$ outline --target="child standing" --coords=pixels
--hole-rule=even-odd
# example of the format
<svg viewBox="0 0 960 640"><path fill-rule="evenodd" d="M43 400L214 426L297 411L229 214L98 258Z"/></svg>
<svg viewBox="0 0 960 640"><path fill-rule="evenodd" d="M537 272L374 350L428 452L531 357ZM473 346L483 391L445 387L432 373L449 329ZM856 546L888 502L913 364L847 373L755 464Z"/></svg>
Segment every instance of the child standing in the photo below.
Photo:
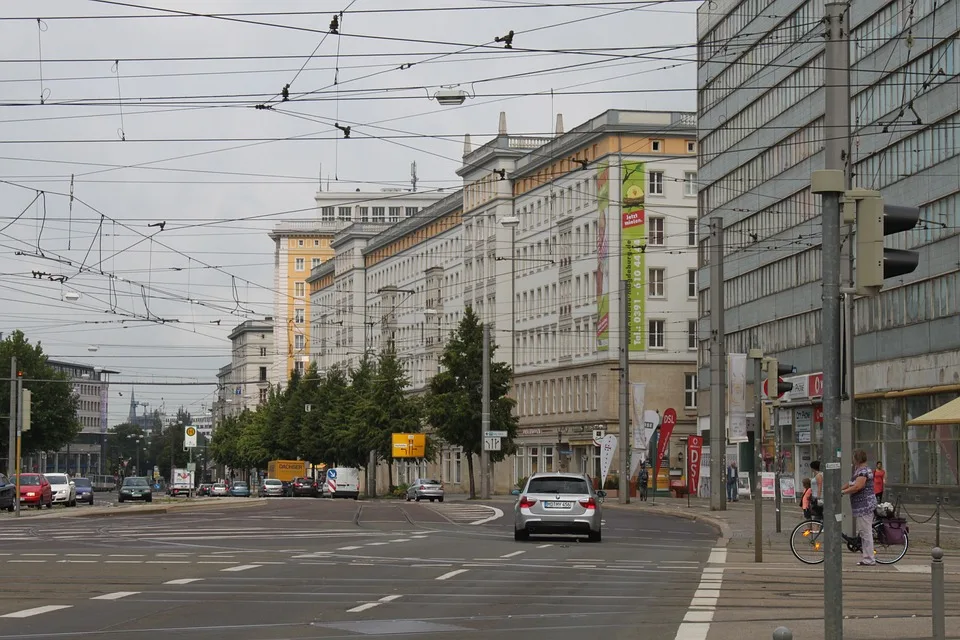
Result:
<svg viewBox="0 0 960 640"><path fill-rule="evenodd" d="M813 514L812 507L813 492L811 486L811 480L805 477L802 481L803 491L801 499L801 506L803 513L805 519L811 519Z"/></svg>

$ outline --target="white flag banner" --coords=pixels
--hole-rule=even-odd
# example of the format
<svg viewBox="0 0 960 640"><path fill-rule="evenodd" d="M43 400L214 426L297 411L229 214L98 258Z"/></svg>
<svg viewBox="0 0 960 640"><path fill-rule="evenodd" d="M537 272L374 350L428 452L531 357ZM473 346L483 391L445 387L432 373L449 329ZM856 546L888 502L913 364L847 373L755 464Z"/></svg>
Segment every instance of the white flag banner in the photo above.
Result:
<svg viewBox="0 0 960 640"><path fill-rule="evenodd" d="M728 435L728 443L734 443L748 442L746 410L746 368L747 354L728 354L728 414L729 418Z"/></svg>
<svg viewBox="0 0 960 640"><path fill-rule="evenodd" d="M603 487L609 472L617 447L618 440L616 435L612 434L606 434L602 440L600 449L601 471L601 481L600 486Z"/></svg>
<svg viewBox="0 0 960 640"><path fill-rule="evenodd" d="M645 383L631 383L632 397L632 446L635 451L640 450L645 451L647 443L644 439L644 426L643 421L645 398Z"/></svg>

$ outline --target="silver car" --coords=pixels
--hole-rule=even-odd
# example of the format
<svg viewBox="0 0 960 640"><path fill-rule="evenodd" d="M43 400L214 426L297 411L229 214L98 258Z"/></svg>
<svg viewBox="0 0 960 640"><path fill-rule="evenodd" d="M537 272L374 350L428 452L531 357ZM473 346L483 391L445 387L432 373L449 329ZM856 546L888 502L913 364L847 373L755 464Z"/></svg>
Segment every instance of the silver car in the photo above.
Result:
<svg viewBox="0 0 960 640"><path fill-rule="evenodd" d="M594 491L587 475L571 473L539 473L531 475L522 491L517 492L519 496L515 505L515 541L527 540L531 534L562 534L587 535L592 543L601 541L601 526L602 522L601 503L606 494L602 491Z"/></svg>
<svg viewBox="0 0 960 640"><path fill-rule="evenodd" d="M284 497L284 488L281 480L268 478L263 481L260 490L260 495L264 497L274 496L275 497Z"/></svg>
<svg viewBox="0 0 960 640"><path fill-rule="evenodd" d="M444 502L444 491L442 483L437 480L417 478L409 487L406 496L406 501L414 500L418 502L423 498L428 499L432 502L436 500L440 502Z"/></svg>

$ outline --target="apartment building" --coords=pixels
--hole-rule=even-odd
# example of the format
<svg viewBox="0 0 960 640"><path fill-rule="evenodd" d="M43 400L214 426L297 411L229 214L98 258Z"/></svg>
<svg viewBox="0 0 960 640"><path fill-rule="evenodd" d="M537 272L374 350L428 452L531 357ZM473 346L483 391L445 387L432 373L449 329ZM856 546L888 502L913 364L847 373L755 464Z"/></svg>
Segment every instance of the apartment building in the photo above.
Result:
<svg viewBox="0 0 960 640"><path fill-rule="evenodd" d="M919 249L919 266L914 273L886 283L880 296L854 300L854 364L852 417L854 446L866 449L871 461L882 460L893 491L916 492L960 484L960 446L955 430L907 426L908 421L954 398L960 391L960 323L957 250L960 137L957 74L960 62L955 36L960 25L960 1L896 0L851 3L844 23L850 35L852 141L847 171L854 187L880 190L888 203L920 206L922 223L914 231L888 239L887 247ZM822 457L821 308L820 199L810 191L811 172L824 168L824 3L814 0L744 1L720 0L702 5L698 13L698 89L701 217L722 217L724 229L725 346L728 353L745 353L754 345L797 367L796 387L780 413L785 467L797 482L810 475L809 461ZM701 323L709 324L708 254L701 252ZM705 401L709 380L707 342L700 349L700 389ZM738 453L752 469L753 442ZM709 417L703 412L703 428L709 428Z"/></svg>
<svg viewBox="0 0 960 640"><path fill-rule="evenodd" d="M342 192L320 191L315 196L317 211L314 219L279 223L269 234L275 245L274 338L273 352L274 362L268 374L270 383L284 384L293 371L303 371L309 361L310 327L311 310L306 281L312 270L334 258L333 239L337 232L357 223L382 227L415 215L421 209L443 196L432 192L420 193L398 189L385 189L377 192Z"/></svg>
<svg viewBox="0 0 960 640"><path fill-rule="evenodd" d="M271 381L269 372L275 360L273 332L275 324L272 317L267 317L262 320L248 320L234 327L229 336L231 343L231 362L220 369L218 376L217 416L221 418L237 415L246 409L253 409L267 400ZM204 426L195 421L193 426Z"/></svg>
<svg viewBox="0 0 960 640"><path fill-rule="evenodd" d="M411 218L384 230L356 224L335 236L336 260L312 270L309 280L313 323L312 356L321 371L333 365L352 366L366 351L377 352L392 339L409 375L413 392L422 392L434 373L446 339L468 305L493 326L498 358L515 366L515 395L520 426L518 455L495 466L495 490L508 491L518 479L538 470L569 469L599 475L599 454L593 443L594 429L615 430L618 422L616 365L622 329L618 320L621 274L629 276L632 295L630 333L631 381L646 384L647 409L676 408L680 417L677 439L696 427L696 128L691 113L608 111L568 132L542 137L510 136L502 113L499 136L475 149L467 136L461 170L464 187ZM463 453L447 447L435 466L415 468L400 464L398 481L420 473L435 473L452 486L467 482ZM629 267L621 261L625 245L633 259ZM676 446L672 461L680 467Z"/></svg>

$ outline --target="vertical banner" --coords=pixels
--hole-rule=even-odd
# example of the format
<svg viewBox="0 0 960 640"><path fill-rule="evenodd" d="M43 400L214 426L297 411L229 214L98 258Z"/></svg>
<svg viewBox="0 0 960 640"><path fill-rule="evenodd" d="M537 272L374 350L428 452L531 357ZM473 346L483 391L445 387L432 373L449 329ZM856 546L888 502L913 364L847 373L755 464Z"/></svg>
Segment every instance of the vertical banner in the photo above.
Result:
<svg viewBox="0 0 960 640"><path fill-rule="evenodd" d="M660 427L660 433L657 444L657 455L654 465L655 467L654 476L658 478L661 462L665 454L670 441L671 436L677 421L677 415L675 409L669 408L664 412Z"/></svg>
<svg viewBox="0 0 960 640"><path fill-rule="evenodd" d="M688 437L686 461L687 461L687 489L690 494L697 495L699 487L703 442L703 436L692 435Z"/></svg>
<svg viewBox="0 0 960 640"><path fill-rule="evenodd" d="M646 244L645 207L645 162L623 162L621 170L621 278L628 282L629 298L629 312L628 347L629 351L646 351L645 291L646 279L645 254Z"/></svg>
<svg viewBox="0 0 960 640"><path fill-rule="evenodd" d="M644 425L645 383L631 383L632 401L632 447L636 450L645 451L647 445L647 441L644 437Z"/></svg>
<svg viewBox="0 0 960 640"><path fill-rule="evenodd" d="M107 434L108 416L108 390L106 384L102 384L100 391L100 434Z"/></svg>
<svg viewBox="0 0 960 640"><path fill-rule="evenodd" d="M600 486L602 489L605 482L617 448L618 439L616 435L612 434L606 434L602 440L600 449L601 471L601 477Z"/></svg>
<svg viewBox="0 0 960 640"><path fill-rule="evenodd" d="M730 353L728 357L728 412L729 418L728 443L737 443L748 442L746 410L746 364L747 358L746 354Z"/></svg>
<svg viewBox="0 0 960 640"><path fill-rule="evenodd" d="M598 351L609 351L609 324L610 320L609 299L611 282L610 273L609 238L610 170L608 163L604 162L599 164L597 179L598 216L597 249L598 262L595 277L597 292L597 304L598 318L596 339Z"/></svg>

